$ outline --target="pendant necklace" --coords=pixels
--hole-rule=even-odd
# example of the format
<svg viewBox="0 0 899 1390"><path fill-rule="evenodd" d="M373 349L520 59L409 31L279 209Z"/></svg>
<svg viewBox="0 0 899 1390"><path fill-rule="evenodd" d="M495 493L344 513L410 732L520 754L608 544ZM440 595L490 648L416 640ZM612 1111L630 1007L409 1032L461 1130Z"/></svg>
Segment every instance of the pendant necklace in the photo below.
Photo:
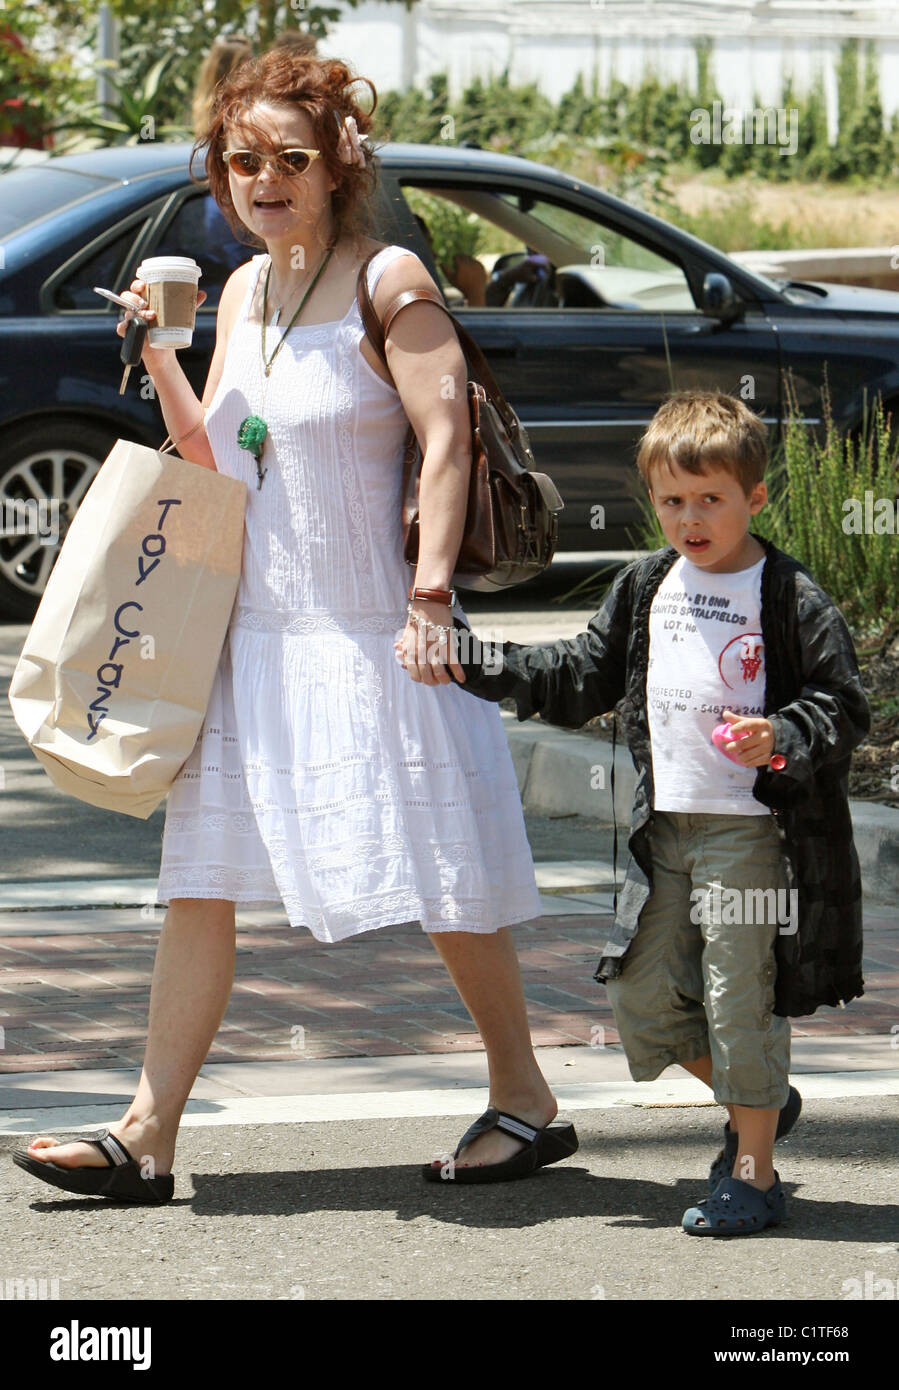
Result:
<svg viewBox="0 0 899 1390"><path fill-rule="evenodd" d="M261 336L261 345L263 368L263 397L262 408L264 413L267 390L267 383L274 360L323 272L333 252L332 246L325 255L314 277L270 357L266 359L265 345L268 292L272 267L271 256L266 277L263 296ZM241 422L237 435L237 446L252 453L256 460L257 490L261 489L263 479L268 470L261 467L261 458L268 431L263 416L251 414ZM283 306L279 306L272 324L278 321Z"/></svg>

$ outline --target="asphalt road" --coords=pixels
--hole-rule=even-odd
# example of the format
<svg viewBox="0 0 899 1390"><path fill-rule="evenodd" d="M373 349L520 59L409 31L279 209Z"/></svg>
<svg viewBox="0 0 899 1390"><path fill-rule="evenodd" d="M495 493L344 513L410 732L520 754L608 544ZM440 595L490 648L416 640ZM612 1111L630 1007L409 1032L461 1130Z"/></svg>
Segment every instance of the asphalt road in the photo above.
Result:
<svg viewBox="0 0 899 1390"><path fill-rule="evenodd" d="M573 1158L524 1181L455 1189L422 1181L417 1166L454 1145L467 1121L435 1118L182 1129L175 1161L175 1199L164 1208L128 1208L89 1198L70 1198L14 1167L5 1154L23 1142L17 1137L0 1137L0 1219L4 1232L0 1277L58 1278L60 1299L206 1300L630 1300L848 1300L856 1281L888 1280L899 1289L899 1214L895 1202L895 1098L856 1100L815 1101L776 1155L788 1196L788 1223L748 1239L691 1238L679 1228L683 1210L705 1194L705 1177L720 1136L718 1108L634 1108L576 1112L581 1148ZM780 1308L780 1321L802 1313Z"/></svg>

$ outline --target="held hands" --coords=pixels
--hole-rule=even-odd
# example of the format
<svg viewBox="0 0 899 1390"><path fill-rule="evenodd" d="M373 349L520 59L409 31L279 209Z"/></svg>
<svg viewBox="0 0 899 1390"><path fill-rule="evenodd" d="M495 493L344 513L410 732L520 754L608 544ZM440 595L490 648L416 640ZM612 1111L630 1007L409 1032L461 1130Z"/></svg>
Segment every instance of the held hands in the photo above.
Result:
<svg viewBox="0 0 899 1390"><path fill-rule="evenodd" d="M730 724L732 733L737 736L733 741L726 744L727 753L742 765L748 767L759 767L767 765L774 749L774 731L770 721L764 718L741 716L730 710L725 710L721 716L722 721Z"/></svg>
<svg viewBox="0 0 899 1390"><path fill-rule="evenodd" d="M419 600L412 605L412 613L402 634L394 643L395 658L408 672L413 681L432 686L451 683L450 670L457 681L464 683L465 675L463 669L454 658L458 650L458 642L449 607L442 603ZM442 633L426 626L427 622L452 629L449 633ZM420 620L421 626L416 625L415 618Z"/></svg>
<svg viewBox="0 0 899 1390"><path fill-rule="evenodd" d="M145 339L141 357L151 376L157 371L163 369L173 361L176 351L173 347L155 348L149 346L149 337ZM141 311L141 317L151 326L155 323L156 317L155 311L147 309L148 302L144 294L146 287L143 281L134 279L128 290L122 291L122 296L132 301L135 309ZM124 337L128 322L136 315L124 310L122 317L116 324L117 336ZM207 299L207 294L202 290L198 292L197 308Z"/></svg>

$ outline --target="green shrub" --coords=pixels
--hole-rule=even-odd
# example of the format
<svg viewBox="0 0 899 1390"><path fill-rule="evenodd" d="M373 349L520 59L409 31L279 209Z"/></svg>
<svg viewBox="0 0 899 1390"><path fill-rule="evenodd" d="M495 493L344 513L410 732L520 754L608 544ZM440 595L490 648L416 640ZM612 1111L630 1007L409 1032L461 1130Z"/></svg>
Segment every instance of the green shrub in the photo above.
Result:
<svg viewBox="0 0 899 1390"><path fill-rule="evenodd" d="M657 213L684 230L725 252L744 250L778 250L788 247L796 249L803 245L803 240L788 220L776 222L757 215L753 198L749 192L742 192L710 208L700 208L690 213L669 199L659 200L655 209ZM819 229L814 225L804 230L813 245L833 245L831 241L818 241Z"/></svg>
<svg viewBox="0 0 899 1390"><path fill-rule="evenodd" d="M477 216L453 205L444 199L432 197L417 189L407 187L405 195L412 212L422 217L429 231L437 265L452 270L455 254L474 256L487 249L483 244L483 224Z"/></svg>
<svg viewBox="0 0 899 1390"><path fill-rule="evenodd" d="M757 531L799 559L839 606L854 627L883 632L899 623L899 540L895 533L896 500L899 495L899 465L895 430L878 397L860 432L843 433L834 425L827 388L822 393L823 438L818 438L803 424L791 381L787 383L788 414L781 447L772 472L769 503L755 520ZM892 504L892 530L876 534L854 533L853 522L860 512L863 523L866 493L872 499L887 498Z"/></svg>
<svg viewBox="0 0 899 1390"><path fill-rule="evenodd" d="M632 148L651 161L659 156L698 169L718 168L727 178L751 174L772 182L803 178L843 181L894 175L899 160L899 117L885 124L879 93L878 59L873 44L862 45L854 39L842 44L836 71L839 132L835 145L829 144L823 74L818 72L806 90L798 91L792 76L786 73L778 102L764 103L754 95L754 109L775 105L789 114L796 152L786 155L778 142L692 143L693 110L712 111L714 102L721 102L722 115L729 107L711 78L711 43L697 41L695 82L664 82L650 69L631 87L614 77L601 92L595 74L589 89L582 73L555 105L533 84L512 84L507 70L486 80L477 76L456 100L449 100L446 74L431 76L425 89L382 93L377 115L385 138L429 143L448 138L457 144L469 140L491 149L529 154L533 145L560 137L570 145Z"/></svg>

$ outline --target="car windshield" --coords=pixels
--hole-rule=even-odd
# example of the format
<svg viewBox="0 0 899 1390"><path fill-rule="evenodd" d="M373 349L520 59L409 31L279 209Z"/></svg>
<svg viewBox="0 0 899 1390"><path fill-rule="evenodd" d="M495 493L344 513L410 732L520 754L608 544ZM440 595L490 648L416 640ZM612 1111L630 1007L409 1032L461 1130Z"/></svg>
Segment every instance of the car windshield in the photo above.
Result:
<svg viewBox="0 0 899 1390"><path fill-rule="evenodd" d="M670 269L670 262L634 241L598 224L594 219L582 215L570 208L525 194L504 194L499 197L510 209L517 209L517 215L523 227L531 224L529 239L536 242L538 234L534 223L547 231L555 242L553 257L559 262L583 263L666 271Z"/></svg>
<svg viewBox="0 0 899 1390"><path fill-rule="evenodd" d="M15 168L0 174L0 238L8 237L30 223L52 213L108 184L108 180L53 167L52 162L45 161L28 167Z"/></svg>

